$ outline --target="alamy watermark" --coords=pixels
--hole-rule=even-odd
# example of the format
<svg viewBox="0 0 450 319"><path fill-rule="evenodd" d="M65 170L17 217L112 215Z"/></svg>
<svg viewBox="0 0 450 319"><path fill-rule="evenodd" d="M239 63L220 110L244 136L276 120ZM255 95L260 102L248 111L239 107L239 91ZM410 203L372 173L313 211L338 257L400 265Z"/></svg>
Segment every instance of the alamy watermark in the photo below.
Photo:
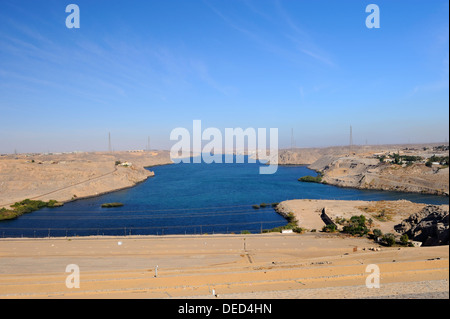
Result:
<svg viewBox="0 0 450 319"><path fill-rule="evenodd" d="M366 277L366 281L365 283L367 288L371 289L372 288L380 288L380 270L377 264L370 264L365 268L366 273L371 273Z"/></svg>
<svg viewBox="0 0 450 319"><path fill-rule="evenodd" d="M65 284L68 289L79 288L80 288L80 269L78 265L74 264L70 264L66 266L66 268L65 273L69 272L70 273L66 278Z"/></svg>
<svg viewBox="0 0 450 319"><path fill-rule="evenodd" d="M241 155L245 155L249 163L254 163L258 160L263 163L267 164L260 167L259 174L275 174L278 168L278 128L269 128L269 136L266 128L246 128L245 130L241 128L225 128L223 136L221 129L210 127L202 130L201 120L194 120L193 125L192 136L188 129L179 127L172 130L169 140L178 141L171 147L170 156L174 163L223 163L241 163L245 163L245 158ZM204 146L203 142L208 142Z"/></svg>
<svg viewBox="0 0 450 319"><path fill-rule="evenodd" d="M371 29L374 28L380 28L380 10L377 4L370 4L366 6L366 13L370 13L367 17L365 23L367 28Z"/></svg>
<svg viewBox="0 0 450 319"><path fill-rule="evenodd" d="M74 4L68 4L65 9L66 13L70 13L66 18L65 25L66 23L66 27L70 29L75 28L80 28L80 10L78 5Z"/></svg>

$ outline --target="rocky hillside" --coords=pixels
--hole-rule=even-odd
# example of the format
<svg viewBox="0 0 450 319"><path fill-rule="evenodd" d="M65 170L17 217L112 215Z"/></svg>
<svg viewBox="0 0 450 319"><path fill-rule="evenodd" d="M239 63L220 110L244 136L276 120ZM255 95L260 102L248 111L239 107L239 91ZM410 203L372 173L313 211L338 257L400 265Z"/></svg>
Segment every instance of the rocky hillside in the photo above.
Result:
<svg viewBox="0 0 450 319"><path fill-rule="evenodd" d="M410 239L422 242L422 245L426 246L445 245L449 245L449 211L442 206L426 205L421 211L411 215L411 216L394 227L396 231L401 234L407 234Z"/></svg>
<svg viewBox="0 0 450 319"><path fill-rule="evenodd" d="M438 168L428 167L423 164L413 164L409 166L405 166L382 163L379 160L371 158L363 158L355 156L339 157L325 156L309 166L312 169L322 172L323 176L322 182L342 187L352 187L362 189L373 189L434 194L448 196L449 192L449 168Z"/></svg>
<svg viewBox="0 0 450 319"><path fill-rule="evenodd" d="M322 182L342 187L349 187L363 189L371 189L395 191L423 193L449 196L449 169L447 165L426 165L426 159L435 154L434 146L424 145L407 146L396 145L371 147L367 146L343 147L334 147L319 149L299 149L279 152L279 164L307 164L309 168L322 173ZM392 162L379 159L386 154L395 154L396 152L405 156L417 156L423 160L416 162L398 165ZM448 156L448 151L443 151L439 155Z"/></svg>

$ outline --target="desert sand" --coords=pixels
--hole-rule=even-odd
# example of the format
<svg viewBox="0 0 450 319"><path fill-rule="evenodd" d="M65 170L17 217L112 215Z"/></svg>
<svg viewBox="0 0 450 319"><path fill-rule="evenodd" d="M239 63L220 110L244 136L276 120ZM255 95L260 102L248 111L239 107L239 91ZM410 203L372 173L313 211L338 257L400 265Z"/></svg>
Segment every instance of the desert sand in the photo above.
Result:
<svg viewBox="0 0 450 319"><path fill-rule="evenodd" d="M25 154L0 156L0 207L9 208L10 204L27 199L48 201L52 199L62 202L99 195L105 193L131 187L154 175L154 173L144 168L152 166L172 163L168 152L164 151L156 152L122 152L106 153L102 152L90 153L50 154L52 155L38 154L30 155ZM117 161L132 164L129 166L115 165Z"/></svg>
<svg viewBox="0 0 450 319"><path fill-rule="evenodd" d="M339 218L349 219L353 216L357 216L364 215L368 221L370 218L373 222L372 229L379 229L384 233L395 233L394 226L399 224L411 215L418 212L424 208L427 204L415 203L406 200L388 201L373 201L341 200L320 200L303 199L299 200L291 200L280 203L277 210L283 213L293 212L300 227L310 230L315 229L318 231L324 226L324 222L320 216L324 208L327 214L334 222ZM439 205L448 212L450 205ZM383 218L379 217L381 212L383 212Z"/></svg>
<svg viewBox="0 0 450 319"><path fill-rule="evenodd" d="M26 239L0 239L0 299L39 298L91 298L114 299L167 298L186 299L190 298L215 299L269 299L324 298L328 299L359 298L449 298L449 246L410 248L393 248L381 247L380 251L363 249L373 247L374 243L364 238L351 238L340 235L320 233L301 234L219 235L187 236L107 237ZM375 264L380 270L380 288L367 288L366 283L367 277L373 272L365 267ZM73 273L65 268L69 265L78 265L80 288L67 288L66 281Z"/></svg>

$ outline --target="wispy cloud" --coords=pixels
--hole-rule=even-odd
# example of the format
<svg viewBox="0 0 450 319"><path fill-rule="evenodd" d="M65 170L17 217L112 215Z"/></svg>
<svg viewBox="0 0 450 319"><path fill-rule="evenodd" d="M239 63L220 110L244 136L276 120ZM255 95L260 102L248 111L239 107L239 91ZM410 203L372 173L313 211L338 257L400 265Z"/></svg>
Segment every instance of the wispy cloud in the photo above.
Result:
<svg viewBox="0 0 450 319"><path fill-rule="evenodd" d="M205 4L230 27L234 29L250 39L255 43L265 50L280 56L281 57L297 64L301 64L301 57L297 52L329 67L337 67L337 64L332 60L328 54L318 47L307 32L296 24L291 16L288 14L279 1L275 2L277 15L268 16L262 11L256 8L254 4L248 0L243 2L251 11L265 19L270 25L270 31L277 30L280 34L284 34L284 38L288 41L284 43L280 43L280 38L278 37L274 40L270 40L270 37L266 36L268 32L264 32L262 28L254 25L250 26L243 26L244 21L239 22L237 17L232 18L221 11L206 0L203 0ZM290 49L292 46L294 50Z"/></svg>
<svg viewBox="0 0 450 319"><path fill-rule="evenodd" d="M282 19L289 28L290 32L291 33L285 36L294 44L298 51L314 59L319 62L327 65L331 67L335 67L337 66L335 62L333 62L328 53L326 53L321 49L318 46L315 42L311 37L307 31L297 25L297 24L293 19L286 11L279 0L275 2L278 13Z"/></svg>

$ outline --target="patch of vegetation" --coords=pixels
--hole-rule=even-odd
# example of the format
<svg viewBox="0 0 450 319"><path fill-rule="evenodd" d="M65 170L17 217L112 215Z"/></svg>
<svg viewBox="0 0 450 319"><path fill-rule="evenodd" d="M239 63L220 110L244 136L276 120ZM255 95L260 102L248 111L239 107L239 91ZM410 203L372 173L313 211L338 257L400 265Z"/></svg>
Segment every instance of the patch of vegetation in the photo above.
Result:
<svg viewBox="0 0 450 319"><path fill-rule="evenodd" d="M449 166L449 156L440 156L432 155L427 161L425 166L432 167L432 163L438 163L443 166Z"/></svg>
<svg viewBox="0 0 450 319"><path fill-rule="evenodd" d="M322 232L333 233L338 231L337 226L334 224L329 224L324 226L323 225Z"/></svg>
<svg viewBox="0 0 450 319"><path fill-rule="evenodd" d="M390 208L385 205L384 201L380 201L374 206L367 206L357 207L361 210L367 213L370 213L372 217L379 221L384 222L385 222L392 219L391 215L395 213ZM371 222L370 218L368 222Z"/></svg>
<svg viewBox="0 0 450 319"><path fill-rule="evenodd" d="M373 235L375 239L379 237L383 236L382 231L379 229L374 229L373 231Z"/></svg>
<svg viewBox="0 0 450 319"><path fill-rule="evenodd" d="M113 203L105 203L100 206L103 208L108 208L117 207L121 207L125 205L122 203L115 202Z"/></svg>
<svg viewBox="0 0 450 319"><path fill-rule="evenodd" d="M47 202L47 207L51 208L60 207L64 205L64 204L55 200L51 200Z"/></svg>
<svg viewBox="0 0 450 319"><path fill-rule="evenodd" d="M251 206L255 209L259 209L261 207L258 205L253 205Z"/></svg>
<svg viewBox="0 0 450 319"><path fill-rule="evenodd" d="M391 233L386 233L388 234L383 235L381 242L385 244L385 245L390 247L394 245L395 243L395 235Z"/></svg>
<svg viewBox="0 0 450 319"><path fill-rule="evenodd" d="M401 244L405 246L407 246L409 242L409 238L407 234L403 234L400 238L400 244Z"/></svg>
<svg viewBox="0 0 450 319"><path fill-rule="evenodd" d="M259 206L262 208L264 208L268 206L269 206L269 204L263 203L262 202Z"/></svg>
<svg viewBox="0 0 450 319"><path fill-rule="evenodd" d="M350 219L343 228L343 232L349 234L353 236L357 236L357 235L361 237L368 234L369 230L367 226L366 218L363 214L359 216L352 216Z"/></svg>
<svg viewBox="0 0 450 319"><path fill-rule="evenodd" d="M270 205L274 208L280 203L276 202L274 203L273 203Z"/></svg>
<svg viewBox="0 0 450 319"><path fill-rule="evenodd" d="M25 214L33 212L45 207L49 207L50 208L62 206L63 204L55 200L51 200L47 202L39 200L34 200L26 199L20 202L17 202L10 206L11 209L4 208L0 209L0 220L4 220L13 219Z"/></svg>
<svg viewBox="0 0 450 319"><path fill-rule="evenodd" d="M302 182L315 183L322 183L322 175L319 175L315 177L311 176L307 175L309 176L304 176L298 179L298 181Z"/></svg>
<svg viewBox="0 0 450 319"><path fill-rule="evenodd" d="M297 233L301 233L305 232L305 229L304 229L299 226L298 225L298 221L295 217L295 215L291 212L285 216L285 217L288 223L287 225L273 228L271 229L267 229L263 230L263 233L278 232L282 232L282 230L291 229L292 229L292 231Z"/></svg>
<svg viewBox="0 0 450 319"><path fill-rule="evenodd" d="M247 230L243 230L242 232L241 230L241 234L251 234L251 232Z"/></svg>

